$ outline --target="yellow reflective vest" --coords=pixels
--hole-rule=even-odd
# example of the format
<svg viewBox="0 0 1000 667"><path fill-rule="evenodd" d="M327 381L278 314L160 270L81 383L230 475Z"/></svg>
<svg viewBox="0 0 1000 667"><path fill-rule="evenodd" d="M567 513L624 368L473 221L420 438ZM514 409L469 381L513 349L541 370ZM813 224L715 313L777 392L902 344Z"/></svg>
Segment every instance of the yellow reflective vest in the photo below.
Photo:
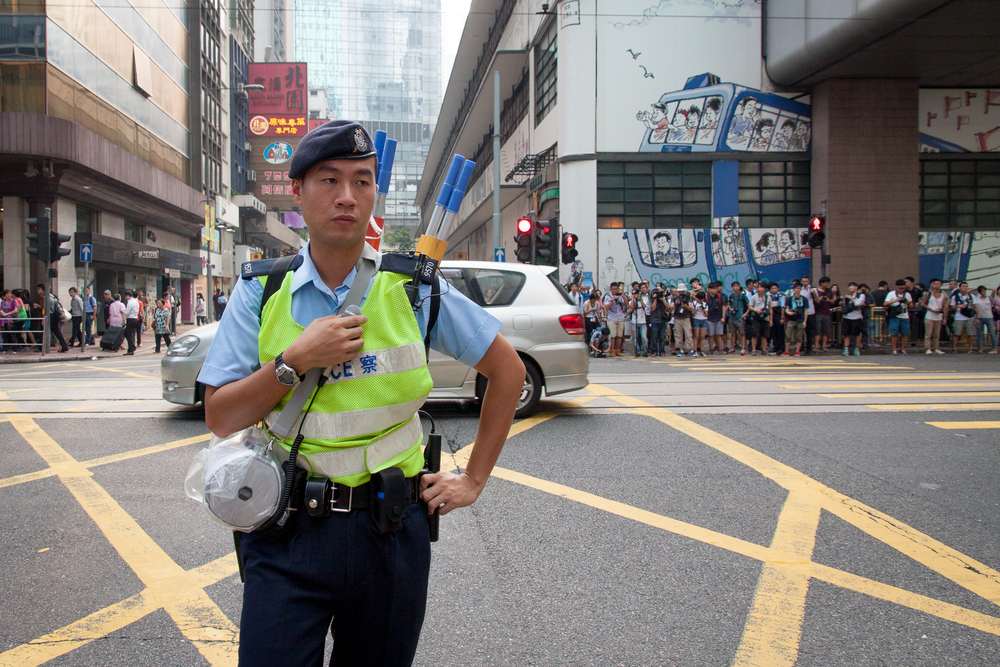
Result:
<svg viewBox="0 0 1000 667"><path fill-rule="evenodd" d="M350 360L335 366L325 384L317 390L312 406L305 418L300 417L281 444L286 458L301 423L304 439L298 454L299 465L316 474L350 486L358 486L368 481L371 473L390 467L400 467L408 477L417 474L423 466L421 424L416 414L432 388L432 380L426 364L424 343L412 308L405 294L404 285L412 277L386 272L377 272L361 311L369 319L364 326L364 347ZM280 288L263 307L259 337L259 359L262 364L269 362L290 346L304 330L291 316L291 287L293 272L288 272ZM268 426L272 425L292 395L291 389L265 420Z"/></svg>

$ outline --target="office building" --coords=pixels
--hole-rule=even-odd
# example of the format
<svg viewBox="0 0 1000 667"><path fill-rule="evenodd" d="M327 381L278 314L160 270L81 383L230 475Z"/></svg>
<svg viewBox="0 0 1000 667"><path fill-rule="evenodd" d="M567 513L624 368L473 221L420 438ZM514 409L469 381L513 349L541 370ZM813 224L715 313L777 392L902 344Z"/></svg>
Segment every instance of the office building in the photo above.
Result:
<svg viewBox="0 0 1000 667"><path fill-rule="evenodd" d="M785 285L802 274L830 275L835 282L893 280L905 276L957 278L994 287L1000 276L1000 76L1000 16L972 0L847 3L735 0L676 3L650 0L473 0L417 196L424 226L453 152L477 160L477 169L448 250L477 259L493 259L492 197L499 195L502 211L501 243L512 262L515 220L533 210L579 236L579 262L560 271L564 282L577 277L606 289L609 282L648 279L671 284L697 276L726 283L758 275ZM501 73L501 183L492 182L493 71ZM820 249L803 243L802 234L813 216L825 217L826 241Z"/></svg>
<svg viewBox="0 0 1000 667"><path fill-rule="evenodd" d="M393 171L393 184L388 196L385 220L386 230L399 227L415 230L419 219L414 199L439 111L441 96L441 37L440 0L296 0L295 47L296 59L309 63L310 87L326 89L331 118L358 120L373 134L381 129L398 142Z"/></svg>

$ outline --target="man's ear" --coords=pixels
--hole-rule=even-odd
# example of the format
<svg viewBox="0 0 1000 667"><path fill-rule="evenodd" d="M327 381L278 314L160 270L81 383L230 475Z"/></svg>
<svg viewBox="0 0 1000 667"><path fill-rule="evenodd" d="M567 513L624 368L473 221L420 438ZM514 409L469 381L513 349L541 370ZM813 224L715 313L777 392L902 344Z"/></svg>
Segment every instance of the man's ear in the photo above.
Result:
<svg viewBox="0 0 1000 667"><path fill-rule="evenodd" d="M293 200L297 206L301 206L301 190L303 182L303 179L292 179L292 190Z"/></svg>

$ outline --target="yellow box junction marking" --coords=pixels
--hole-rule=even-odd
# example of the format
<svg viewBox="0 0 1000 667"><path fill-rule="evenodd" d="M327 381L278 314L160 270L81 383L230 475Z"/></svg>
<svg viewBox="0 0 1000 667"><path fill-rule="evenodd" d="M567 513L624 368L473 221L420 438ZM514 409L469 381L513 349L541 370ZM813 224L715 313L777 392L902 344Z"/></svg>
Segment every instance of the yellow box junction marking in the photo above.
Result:
<svg viewBox="0 0 1000 667"><path fill-rule="evenodd" d="M929 410L961 410L998 409L998 403L943 403L941 404L874 404L866 405L865 407L876 410L895 410L906 411Z"/></svg>
<svg viewBox="0 0 1000 667"><path fill-rule="evenodd" d="M90 470L75 459L42 430L28 415L10 414L8 420L58 477L120 555L146 587L140 594L71 625L0 654L0 665L40 665L120 628L161 607L170 615L182 633L212 666L236 665L238 630L204 591L205 587L235 573L237 569L235 558L228 557L192 571L185 571L170 558L93 478ZM106 459L124 460L125 454ZM8 398L0 391L0 401Z"/></svg>
<svg viewBox="0 0 1000 667"><path fill-rule="evenodd" d="M1000 429L1000 421L976 421L972 422L966 421L962 422L957 421L953 422L924 422L927 424L941 429L958 430L981 429Z"/></svg>
<svg viewBox="0 0 1000 667"><path fill-rule="evenodd" d="M864 505L755 450L664 409L650 407L642 401L594 384L588 386L592 397L607 397L632 409L626 412L650 416L746 465L789 491L770 547L766 547L600 497L595 495L497 466L492 475L765 562L733 665L769 667L794 664L797 656L809 579L816 579L999 636L1000 619L812 562L812 550L822 508L994 604L1000 604L1000 573L873 508ZM519 432L552 418L553 414L544 414L518 424ZM454 462L467 461L471 444L455 454Z"/></svg>

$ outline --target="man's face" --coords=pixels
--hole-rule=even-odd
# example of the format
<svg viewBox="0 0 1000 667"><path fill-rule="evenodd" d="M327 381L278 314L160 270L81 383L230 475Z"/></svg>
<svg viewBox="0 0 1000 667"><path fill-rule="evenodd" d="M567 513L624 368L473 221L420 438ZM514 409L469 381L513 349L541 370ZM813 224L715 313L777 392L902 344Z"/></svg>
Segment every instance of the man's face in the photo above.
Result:
<svg viewBox="0 0 1000 667"><path fill-rule="evenodd" d="M853 295L857 290L857 286L853 285L848 285L848 289L849 293Z"/></svg>
<svg viewBox="0 0 1000 667"><path fill-rule="evenodd" d="M658 252L665 253L669 250L670 246L669 242L665 236L659 236L654 239L654 243L655 247Z"/></svg>
<svg viewBox="0 0 1000 667"><path fill-rule="evenodd" d="M342 159L325 161L313 166L302 179L295 179L292 183L293 200L300 206L312 239L325 246L356 246L363 243L376 197L375 171L376 159L372 158L358 160Z"/></svg>
<svg viewBox="0 0 1000 667"><path fill-rule="evenodd" d="M896 286L895 291L900 296L904 293L906 288L905 285L898 285L900 286Z"/></svg>
<svg viewBox="0 0 1000 667"><path fill-rule="evenodd" d="M570 289L571 291L574 295L578 293L579 291L578 285L576 283L572 283Z"/></svg>
<svg viewBox="0 0 1000 667"><path fill-rule="evenodd" d="M825 291L830 289L830 282L828 281L826 282L821 282L819 285L820 289Z"/></svg>
<svg viewBox="0 0 1000 667"><path fill-rule="evenodd" d="M766 293L766 289L764 285L759 285L758 288L758 293L761 297L762 296Z"/></svg>
<svg viewBox="0 0 1000 667"><path fill-rule="evenodd" d="M968 285L963 283L959 286L960 292L962 295L966 295L968 292Z"/></svg>
<svg viewBox="0 0 1000 667"><path fill-rule="evenodd" d="M942 285L941 281L939 281L935 280L931 282L930 287L932 291L938 291L940 290Z"/></svg>
<svg viewBox="0 0 1000 667"><path fill-rule="evenodd" d="M777 285L776 284L772 284L769 289L770 294L777 294L779 290Z"/></svg>
<svg viewBox="0 0 1000 667"><path fill-rule="evenodd" d="M44 293L43 289L39 287L40 288L36 288L36 295L40 297L44 297Z"/></svg>
<svg viewBox="0 0 1000 667"><path fill-rule="evenodd" d="M646 295L648 293L649 289L648 284L643 283L640 288L640 293L641 291L642 295Z"/></svg>
<svg viewBox="0 0 1000 667"><path fill-rule="evenodd" d="M950 289L956 289L958 285L957 281L952 279L949 283Z"/></svg>
<svg viewBox="0 0 1000 667"><path fill-rule="evenodd" d="M741 290L742 290L741 286L737 283L736 283L732 285L733 292L737 295L740 294Z"/></svg>
<svg viewBox="0 0 1000 667"><path fill-rule="evenodd" d="M912 280L906 279L906 285L905 285L908 290L913 288L914 283Z"/></svg>
<svg viewBox="0 0 1000 667"><path fill-rule="evenodd" d="M801 281L802 287L802 288L806 288L809 286L810 282L809 278L803 277Z"/></svg>

